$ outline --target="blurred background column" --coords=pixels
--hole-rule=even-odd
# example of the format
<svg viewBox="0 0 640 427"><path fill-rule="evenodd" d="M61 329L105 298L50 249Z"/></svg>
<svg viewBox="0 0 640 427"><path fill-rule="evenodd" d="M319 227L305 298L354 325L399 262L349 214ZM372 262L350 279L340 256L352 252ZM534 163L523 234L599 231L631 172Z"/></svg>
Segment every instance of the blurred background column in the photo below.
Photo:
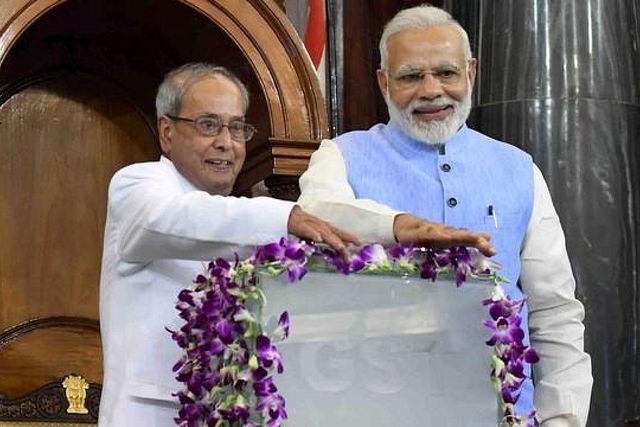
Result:
<svg viewBox="0 0 640 427"><path fill-rule="evenodd" d="M568 249L578 284L577 294L586 307L586 347L592 358L595 381L589 427L624 426L640 415L639 302L640 131L639 58L640 4L635 0L500 0L445 0L444 5L469 31L473 50L480 61L471 126L490 135L510 142L531 153L547 180L566 233Z"/></svg>

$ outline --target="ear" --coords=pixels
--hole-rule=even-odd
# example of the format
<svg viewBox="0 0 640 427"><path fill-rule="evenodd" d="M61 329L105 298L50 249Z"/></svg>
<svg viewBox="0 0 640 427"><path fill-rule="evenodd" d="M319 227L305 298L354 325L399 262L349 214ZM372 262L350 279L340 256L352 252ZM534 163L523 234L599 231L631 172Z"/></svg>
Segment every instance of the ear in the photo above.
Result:
<svg viewBox="0 0 640 427"><path fill-rule="evenodd" d="M383 97L385 100L388 92L388 81L387 74L384 70L380 69L379 68L376 72L378 85Z"/></svg>
<svg viewBox="0 0 640 427"><path fill-rule="evenodd" d="M172 139L172 135L173 129L170 122L170 119L163 115L161 115L157 121L158 134L160 146L163 154L167 155L169 158L171 151Z"/></svg>
<svg viewBox="0 0 640 427"><path fill-rule="evenodd" d="M471 88L473 88L474 87L477 69L477 62L476 58L472 58L469 60L468 67L468 77L470 84Z"/></svg>

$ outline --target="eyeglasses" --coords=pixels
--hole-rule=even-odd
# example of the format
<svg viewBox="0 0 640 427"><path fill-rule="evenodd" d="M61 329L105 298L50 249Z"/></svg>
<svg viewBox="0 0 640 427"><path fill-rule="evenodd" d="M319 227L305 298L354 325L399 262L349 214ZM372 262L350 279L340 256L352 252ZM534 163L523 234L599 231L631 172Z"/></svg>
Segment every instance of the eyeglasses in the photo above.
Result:
<svg viewBox="0 0 640 427"><path fill-rule="evenodd" d="M251 125L238 120L232 121L228 123L224 123L218 116L212 115L201 116L194 119L187 118L165 114L170 120L192 123L195 129L203 136L216 136L220 134L223 127L227 128L232 138L237 141L245 142L250 140L256 132L255 127Z"/></svg>

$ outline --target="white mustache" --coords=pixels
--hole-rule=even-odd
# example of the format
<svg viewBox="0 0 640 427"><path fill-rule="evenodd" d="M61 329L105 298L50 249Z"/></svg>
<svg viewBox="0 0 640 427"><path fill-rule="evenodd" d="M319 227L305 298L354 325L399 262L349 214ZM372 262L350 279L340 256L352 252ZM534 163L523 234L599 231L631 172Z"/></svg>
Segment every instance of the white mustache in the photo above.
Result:
<svg viewBox="0 0 640 427"><path fill-rule="evenodd" d="M419 99L411 102L405 111L408 111L424 107L445 107L450 105L457 106L462 103L447 97L445 98L440 98L436 100L432 101L426 100L421 100Z"/></svg>

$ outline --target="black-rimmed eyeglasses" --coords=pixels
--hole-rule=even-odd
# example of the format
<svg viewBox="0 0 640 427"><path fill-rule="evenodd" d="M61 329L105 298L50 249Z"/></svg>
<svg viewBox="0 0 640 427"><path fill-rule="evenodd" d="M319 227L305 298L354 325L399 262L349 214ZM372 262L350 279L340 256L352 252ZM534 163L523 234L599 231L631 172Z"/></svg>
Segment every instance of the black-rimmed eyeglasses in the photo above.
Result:
<svg viewBox="0 0 640 427"><path fill-rule="evenodd" d="M191 123L198 132L205 136L216 136L220 134L223 127L227 128L232 138L237 141L245 142L250 140L256 132L255 127L251 125L238 120L232 121L228 123L224 123L220 117L213 115L208 115L197 117L194 119L187 118L165 114L170 119L176 121L181 121Z"/></svg>

